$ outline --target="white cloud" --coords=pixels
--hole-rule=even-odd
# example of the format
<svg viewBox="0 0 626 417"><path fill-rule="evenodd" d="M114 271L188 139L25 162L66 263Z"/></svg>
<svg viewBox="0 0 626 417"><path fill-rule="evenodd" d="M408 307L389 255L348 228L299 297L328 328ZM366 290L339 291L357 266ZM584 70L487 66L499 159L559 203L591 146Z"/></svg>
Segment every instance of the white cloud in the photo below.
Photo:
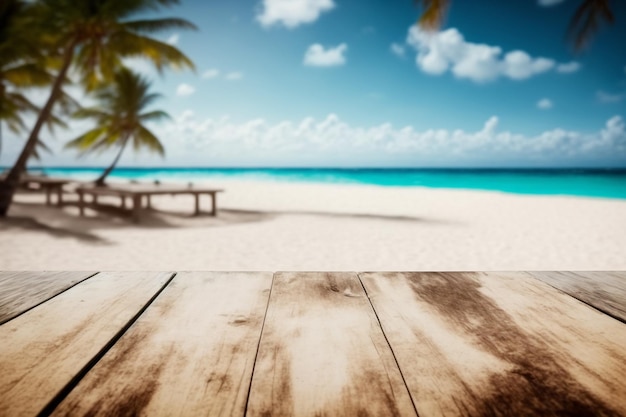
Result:
<svg viewBox="0 0 626 417"><path fill-rule="evenodd" d="M537 58L533 58L523 51L516 50L506 54L504 58L504 74L513 79L519 80L528 78L532 76L545 72L553 68L555 64L554 60L541 57Z"/></svg>
<svg viewBox="0 0 626 417"><path fill-rule="evenodd" d="M325 67L340 66L346 64L346 59L344 55L348 48L347 44L343 43L333 48L332 46L326 49L320 44L314 44L309 47L305 54L303 64L309 66Z"/></svg>
<svg viewBox="0 0 626 417"><path fill-rule="evenodd" d="M215 163L229 165L248 163L256 166L267 162L275 165L296 164L304 165L345 164L355 166L448 166L510 164L524 164L546 166L570 166L585 163L601 166L608 164L622 164L626 157L626 127L622 116L611 117L602 127L591 133L583 133L557 128L529 135L508 131L501 128L498 117L491 117L476 130L446 129L417 129L412 126L395 126L389 123L366 126L349 124L333 114L321 119L308 117L301 120L272 122L260 118L239 122L226 117L205 119L191 110L184 110L170 122L155 124L152 128L156 135L162 139L167 150L168 163L178 165ZM43 139L53 150L54 154L44 156L42 163L49 166L84 164L106 164L115 155L108 153L85 160L75 160L75 153L62 151L66 140L77 136L90 128L92 122L71 120L69 129L62 132L55 141L44 131ZM4 164L12 163L23 145L23 137L7 132L6 147L0 158ZM140 157L143 164L151 163L150 155ZM132 153L126 159L130 165L134 165Z"/></svg>
<svg viewBox="0 0 626 417"><path fill-rule="evenodd" d="M169 130L163 135L183 141L175 145L197 155L204 150L231 152L236 149L238 154L256 154L265 150L273 155L284 155L296 153L300 155L322 154L327 155L368 155L389 160L408 157L426 161L469 160L486 157L534 161L545 160L550 162L566 160L570 158L589 158L607 156L626 157L626 132L623 119L619 116L612 117L599 132L591 134L584 134L557 128L531 136L498 130L499 119L494 116L488 119L479 131L467 132L463 130L433 129L418 131L411 126L397 128L388 123L370 127L354 126L341 120L337 115L331 114L319 121L311 117L298 121L286 121L272 123L260 118L240 123L233 122L227 118L198 120L189 111L169 125Z"/></svg>
<svg viewBox="0 0 626 417"><path fill-rule="evenodd" d="M171 35L166 41L169 45L176 45L178 42L180 37L178 33L175 33Z"/></svg>
<svg viewBox="0 0 626 417"><path fill-rule="evenodd" d="M620 102L626 98L626 94L615 94L607 93L601 90L596 92L596 99L602 103L616 103Z"/></svg>
<svg viewBox="0 0 626 417"><path fill-rule="evenodd" d="M543 98L537 102L537 107L540 109L545 110L549 109L553 107L553 105L552 101L546 98Z"/></svg>
<svg viewBox="0 0 626 417"><path fill-rule="evenodd" d="M407 41L417 52L416 63L421 70L429 74L438 75L451 71L458 78L466 78L478 83L491 81L501 77L505 77L516 80L522 80L554 69L556 64L553 59L541 57L532 57L526 52L519 50L511 51L502 56L502 48L485 44L472 43L465 40L463 36L457 29L453 28L437 33L428 33L414 26L409 30Z"/></svg>
<svg viewBox="0 0 626 417"><path fill-rule="evenodd" d="M293 28L306 23L311 23L317 20L322 13L329 11L335 7L333 0L263 0L259 11L256 17L263 27L267 27L281 24L288 28Z"/></svg>
<svg viewBox="0 0 626 417"><path fill-rule="evenodd" d="M404 57L406 51L404 46L400 44L397 43L393 43L390 45L390 49L392 53L399 57Z"/></svg>
<svg viewBox="0 0 626 417"><path fill-rule="evenodd" d="M210 70L206 70L202 75L202 78L209 79L215 78L219 76L220 72L218 69L208 69Z"/></svg>
<svg viewBox="0 0 626 417"><path fill-rule="evenodd" d="M545 7L549 7L554 6L563 2L565 0L538 0L538 4L541 6Z"/></svg>
<svg viewBox="0 0 626 417"><path fill-rule="evenodd" d="M557 65L556 70L557 72L562 73L573 73L578 71L581 67L579 63L575 61L570 61L572 62Z"/></svg>
<svg viewBox="0 0 626 417"><path fill-rule="evenodd" d="M176 95L179 96L188 96L194 93L196 89L192 86L188 84L184 83L180 84L179 84L176 91Z"/></svg>
<svg viewBox="0 0 626 417"><path fill-rule="evenodd" d="M231 72L227 74L226 73L225 77L227 80L232 81L239 80L243 78L243 73L241 72Z"/></svg>

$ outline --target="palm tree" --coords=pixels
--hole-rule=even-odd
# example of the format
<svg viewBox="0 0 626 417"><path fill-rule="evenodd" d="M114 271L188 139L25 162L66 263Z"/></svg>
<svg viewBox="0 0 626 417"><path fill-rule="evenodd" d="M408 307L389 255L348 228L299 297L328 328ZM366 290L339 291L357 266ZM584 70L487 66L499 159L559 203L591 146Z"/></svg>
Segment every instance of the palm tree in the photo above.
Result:
<svg viewBox="0 0 626 417"><path fill-rule="evenodd" d="M614 22L614 15L612 11L610 0L583 0L571 18L568 30L568 36L573 45L575 51L580 52L590 41L602 24ZM450 0L414 0L415 5L422 6L423 11L418 21L419 26L425 30L432 31L438 30L443 22L445 15L450 4Z"/></svg>
<svg viewBox="0 0 626 417"><path fill-rule="evenodd" d="M75 113L75 117L86 119L95 119L96 127L69 142L66 147L79 149L83 154L95 151L102 151L115 147L119 147L116 157L111 164L96 181L96 185L103 186L105 179L115 167L128 144L132 143L133 147L136 151L145 148L158 153L164 156L164 148L156 136L143 123L170 117L165 111L158 110L146 111L146 107L153 103L161 95L149 92L150 84L148 80L126 68L122 68L116 72L112 83L104 85L94 92L99 106L82 109Z"/></svg>
<svg viewBox="0 0 626 417"><path fill-rule="evenodd" d="M19 91L24 88L45 86L50 84L51 76L40 66L35 63L41 59L40 51L37 47L37 41L32 32L20 31L15 30L18 22L26 15L27 5L23 0L4 0L0 5L0 153L2 148L3 132L3 122L14 133L23 132L26 128L22 118L23 113L28 111L36 113L39 109Z"/></svg>
<svg viewBox="0 0 626 417"><path fill-rule="evenodd" d="M52 45L59 67L48 99L43 107L24 147L17 160L4 181L0 182L0 217L6 216L20 177L25 170L27 161L35 149L41 128L50 115L55 104L61 96L62 86L71 67L80 75L82 81L88 90L93 90L99 82L111 80L125 57L144 57L152 61L160 73L165 66L194 68L192 61L175 47L150 37L152 33L176 28L183 29L195 29L194 25L187 20L175 18L155 19L132 19L135 14L157 10L163 7L178 4L178 0L39 0L32 5L29 15L30 22L21 25L20 30L25 31L36 29L44 41Z"/></svg>

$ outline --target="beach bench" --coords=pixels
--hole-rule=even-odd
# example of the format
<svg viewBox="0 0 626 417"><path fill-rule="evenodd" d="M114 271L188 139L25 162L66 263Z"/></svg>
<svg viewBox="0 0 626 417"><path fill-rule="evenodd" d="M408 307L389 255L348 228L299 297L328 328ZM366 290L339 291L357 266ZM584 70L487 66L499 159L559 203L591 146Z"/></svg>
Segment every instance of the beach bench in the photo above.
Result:
<svg viewBox="0 0 626 417"><path fill-rule="evenodd" d="M210 215L215 216L217 212L217 193L224 191L222 189L218 189L170 184L166 185L162 184L151 184L133 183L129 184L118 184L101 187L91 186L81 186L75 189L79 197L79 207L80 215L84 216L84 209L86 204L85 195L91 195L93 204L98 204L98 196L113 196L121 198L121 207L126 210L126 197L132 201L131 211L133 222L139 222L140 218L140 211L145 200L145 208L151 209L151 197L157 195L190 195L194 197L195 201L195 206L194 215L198 215L201 213L200 206L200 195L207 195L211 197L211 206Z"/></svg>
<svg viewBox="0 0 626 417"><path fill-rule="evenodd" d="M20 178L20 186L31 191L44 191L46 196L46 205L52 205L52 196L54 193L57 197L56 205L60 207L63 203L63 186L71 182L70 180L36 175L25 175ZM0 175L0 180L4 179L6 175Z"/></svg>

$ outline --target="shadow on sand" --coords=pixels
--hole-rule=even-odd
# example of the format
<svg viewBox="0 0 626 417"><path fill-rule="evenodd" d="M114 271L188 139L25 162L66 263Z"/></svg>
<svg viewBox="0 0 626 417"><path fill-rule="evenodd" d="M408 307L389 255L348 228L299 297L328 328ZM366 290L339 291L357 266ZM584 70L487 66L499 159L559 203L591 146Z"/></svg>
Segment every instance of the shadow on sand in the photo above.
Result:
<svg viewBox="0 0 626 417"><path fill-rule="evenodd" d="M140 224L132 223L129 211L113 205L103 204L88 207L88 217L80 217L75 203L69 202L62 207L47 207L38 202L27 202L19 201L14 203L9 218L0 219L0 232L9 232L13 230L23 230L46 233L55 238L71 238L92 245L110 245L115 243L99 234L99 230L127 229L133 227L145 229L219 227L276 220L284 216L314 216L344 219L370 219L383 221L437 225L452 225L454 222L437 219L429 219L409 216L311 211L265 211L221 208L217 217L206 214L195 216L188 213L156 209L142 210Z"/></svg>

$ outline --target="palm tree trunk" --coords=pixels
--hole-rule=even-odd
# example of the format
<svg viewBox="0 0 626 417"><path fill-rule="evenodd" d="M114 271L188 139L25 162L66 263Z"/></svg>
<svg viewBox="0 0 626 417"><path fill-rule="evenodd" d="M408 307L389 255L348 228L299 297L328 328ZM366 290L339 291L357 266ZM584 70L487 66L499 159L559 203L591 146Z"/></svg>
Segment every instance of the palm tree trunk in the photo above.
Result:
<svg viewBox="0 0 626 417"><path fill-rule="evenodd" d="M117 164L126 146L129 141L129 137L127 136L124 140L116 157L112 163L102 174L95 182L95 185L100 186L104 186L106 177L111 173Z"/></svg>
<svg viewBox="0 0 626 417"><path fill-rule="evenodd" d="M5 96L6 89L4 83L0 83L0 98L4 98ZM0 118L0 155L1 157L2 149L2 138L3 140L2 133L2 121ZM4 103L3 101L0 101L0 112L2 112Z"/></svg>
<svg viewBox="0 0 626 417"><path fill-rule="evenodd" d="M27 162L36 147L40 131L45 121L50 117L54 104L60 96L62 90L62 86L73 59L75 49L77 42L73 39L65 49L63 56L63 64L55 80L49 97L45 105L41 111L26 143L21 153L4 181L0 181L0 217L5 217L11 204L20 179L26 168Z"/></svg>

